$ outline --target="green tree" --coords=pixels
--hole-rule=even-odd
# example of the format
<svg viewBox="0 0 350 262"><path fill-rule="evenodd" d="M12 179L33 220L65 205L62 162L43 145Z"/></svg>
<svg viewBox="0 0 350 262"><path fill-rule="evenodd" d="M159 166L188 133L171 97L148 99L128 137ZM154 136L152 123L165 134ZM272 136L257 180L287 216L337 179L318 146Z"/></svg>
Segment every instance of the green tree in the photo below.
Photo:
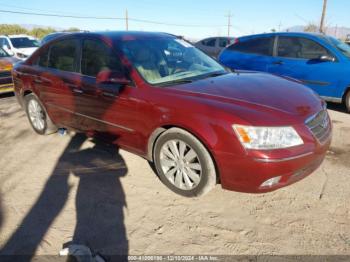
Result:
<svg viewBox="0 0 350 262"><path fill-rule="evenodd" d="M38 27L34 28L31 30L27 30L27 29L15 24L0 24L0 35L5 35L24 34L29 35L37 38L40 39L47 35L56 31L54 28L50 27ZM68 32L75 32L82 31L78 28L74 27L71 27L66 30L63 31Z"/></svg>
<svg viewBox="0 0 350 262"><path fill-rule="evenodd" d="M39 39L40 39L47 35L48 34L55 32L56 32L56 30L52 28L48 27L49 28L35 28L30 31L29 34Z"/></svg>
<svg viewBox="0 0 350 262"><path fill-rule="evenodd" d="M318 26L317 25L313 23L309 23L304 29L304 32L318 32L319 30Z"/></svg>
<svg viewBox="0 0 350 262"><path fill-rule="evenodd" d="M63 31L66 32L77 32L82 31L78 28L74 27L71 27Z"/></svg>
<svg viewBox="0 0 350 262"><path fill-rule="evenodd" d="M0 34L10 35L11 34L28 34L28 30L18 25L6 24L0 24Z"/></svg>

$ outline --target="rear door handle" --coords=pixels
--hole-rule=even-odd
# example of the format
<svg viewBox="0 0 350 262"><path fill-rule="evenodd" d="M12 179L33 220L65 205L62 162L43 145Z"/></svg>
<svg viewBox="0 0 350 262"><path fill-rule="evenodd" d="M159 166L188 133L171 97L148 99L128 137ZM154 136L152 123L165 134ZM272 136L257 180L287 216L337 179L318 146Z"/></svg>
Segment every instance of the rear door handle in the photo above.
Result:
<svg viewBox="0 0 350 262"><path fill-rule="evenodd" d="M102 95L106 97L113 97L111 98L118 96L116 94L109 92L104 92L106 91L102 92Z"/></svg>
<svg viewBox="0 0 350 262"><path fill-rule="evenodd" d="M72 90L74 93L81 94L83 93L83 90L77 88L73 88Z"/></svg>
<svg viewBox="0 0 350 262"><path fill-rule="evenodd" d="M280 60L278 61L274 61L273 64L278 65L283 65L284 63L284 62Z"/></svg>

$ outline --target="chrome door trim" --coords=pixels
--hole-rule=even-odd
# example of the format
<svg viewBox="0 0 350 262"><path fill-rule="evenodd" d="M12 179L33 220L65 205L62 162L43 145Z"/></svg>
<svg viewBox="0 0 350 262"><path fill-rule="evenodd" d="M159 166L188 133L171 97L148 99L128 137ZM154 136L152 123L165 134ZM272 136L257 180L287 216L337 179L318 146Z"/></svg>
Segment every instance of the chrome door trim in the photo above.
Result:
<svg viewBox="0 0 350 262"><path fill-rule="evenodd" d="M129 132L133 132L136 131L132 129L121 125L116 124L93 117L83 114L76 112L74 112L66 108L52 104L53 103L47 103L48 106L54 107L60 110L71 113L75 115L84 117L101 123L109 125L115 127L125 130Z"/></svg>

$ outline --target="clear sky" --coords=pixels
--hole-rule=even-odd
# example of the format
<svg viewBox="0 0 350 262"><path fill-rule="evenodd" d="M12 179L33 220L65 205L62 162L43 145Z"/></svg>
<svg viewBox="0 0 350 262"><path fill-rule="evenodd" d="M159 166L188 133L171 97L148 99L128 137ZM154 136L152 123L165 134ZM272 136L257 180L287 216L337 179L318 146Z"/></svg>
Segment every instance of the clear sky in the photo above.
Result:
<svg viewBox="0 0 350 262"><path fill-rule="evenodd" d="M232 14L232 23L231 34L235 36L269 31L273 29L282 29L297 25L304 25L310 22L319 23L323 0L198 0L96 0L92 1L82 0L0 0L0 9L26 12L49 13L69 15L107 17L125 17L125 9L128 9L129 17L133 18L156 21L173 24L188 25L200 25L200 27L162 25L131 21L129 23L129 30L162 31L197 39L213 35L227 35L227 15L230 10ZM82 19L50 17L0 13L0 23L34 24L64 28L75 27L87 30L125 30L125 22L121 20L104 20ZM350 0L328 0L328 11L326 23L330 26L350 26L349 14L350 6Z"/></svg>

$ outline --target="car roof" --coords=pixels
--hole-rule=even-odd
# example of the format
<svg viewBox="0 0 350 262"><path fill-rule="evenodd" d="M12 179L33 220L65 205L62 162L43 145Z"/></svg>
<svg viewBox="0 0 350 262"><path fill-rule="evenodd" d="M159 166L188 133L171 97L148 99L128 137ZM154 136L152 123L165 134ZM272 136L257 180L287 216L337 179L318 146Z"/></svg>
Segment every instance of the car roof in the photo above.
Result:
<svg viewBox="0 0 350 262"><path fill-rule="evenodd" d="M68 36L72 37L73 36L89 36L106 37L112 39L116 41L125 39L130 37L131 38L135 38L135 39L147 37L169 37L178 38L178 36L167 33L159 32L155 32L135 31L100 31L96 32L82 32L70 33L62 37Z"/></svg>
<svg viewBox="0 0 350 262"><path fill-rule="evenodd" d="M277 36L291 36L310 37L316 37L316 38L328 36L321 33L302 32L274 32L272 33L266 33L260 34L248 35L240 37L240 39L260 37Z"/></svg>
<svg viewBox="0 0 350 262"><path fill-rule="evenodd" d="M237 37L229 36L212 36L210 37L204 38L198 41L199 42L204 40L213 39L234 39Z"/></svg>

